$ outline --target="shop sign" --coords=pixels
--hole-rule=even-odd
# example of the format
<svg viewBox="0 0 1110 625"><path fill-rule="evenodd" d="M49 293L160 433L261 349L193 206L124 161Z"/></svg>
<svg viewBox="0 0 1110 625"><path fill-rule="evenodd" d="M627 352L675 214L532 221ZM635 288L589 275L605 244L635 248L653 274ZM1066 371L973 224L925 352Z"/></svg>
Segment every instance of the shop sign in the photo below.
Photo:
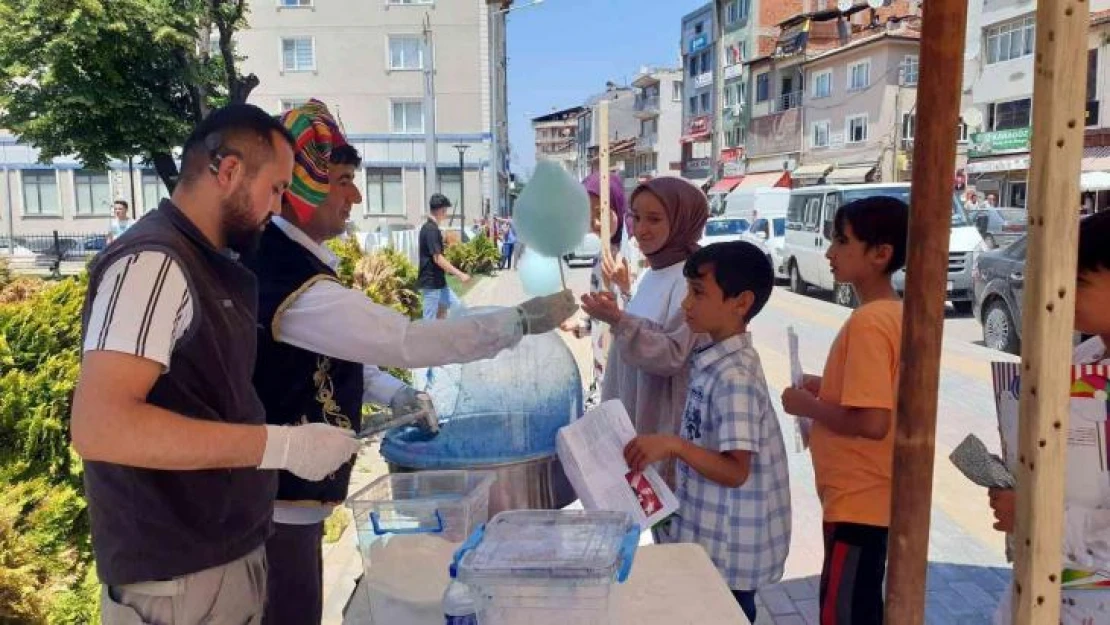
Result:
<svg viewBox="0 0 1110 625"><path fill-rule="evenodd" d="M1031 127L1020 128L987 132L973 133L970 138L970 145L968 151L968 157L987 156L1015 152L1025 152L1030 150Z"/></svg>
<svg viewBox="0 0 1110 625"><path fill-rule="evenodd" d="M708 35L703 33L703 34L698 35L691 39L689 45L689 52L692 54L700 51L708 46Z"/></svg>
<svg viewBox="0 0 1110 625"><path fill-rule="evenodd" d="M967 164L966 171L971 174L976 174L1022 170L1028 169L1030 160L1029 155L1019 157L1000 159L994 159L977 162L972 161Z"/></svg>

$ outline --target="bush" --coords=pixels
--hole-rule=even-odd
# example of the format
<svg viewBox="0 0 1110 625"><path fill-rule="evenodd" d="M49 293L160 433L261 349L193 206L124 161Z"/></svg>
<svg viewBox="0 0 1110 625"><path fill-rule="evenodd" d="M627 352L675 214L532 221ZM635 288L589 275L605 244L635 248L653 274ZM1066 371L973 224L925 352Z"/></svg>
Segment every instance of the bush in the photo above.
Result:
<svg viewBox="0 0 1110 625"><path fill-rule="evenodd" d="M498 267L501 257L500 252L494 242L482 233L466 243L457 243L448 247L445 251L445 255L448 261L457 268L469 274L490 274Z"/></svg>

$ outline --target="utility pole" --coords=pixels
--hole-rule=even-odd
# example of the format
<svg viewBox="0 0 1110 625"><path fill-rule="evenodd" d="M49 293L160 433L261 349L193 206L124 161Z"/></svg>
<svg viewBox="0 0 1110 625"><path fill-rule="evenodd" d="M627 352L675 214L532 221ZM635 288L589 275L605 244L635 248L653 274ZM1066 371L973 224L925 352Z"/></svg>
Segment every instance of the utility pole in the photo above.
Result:
<svg viewBox="0 0 1110 625"><path fill-rule="evenodd" d="M900 99L906 69L904 60L899 66L894 102L894 121L895 125L893 154L891 170L890 182L899 182L899 171L898 167L901 150L901 143L904 138L904 123L902 119Z"/></svg>
<svg viewBox="0 0 1110 625"><path fill-rule="evenodd" d="M431 196L438 191L437 168L437 150L435 116L435 110L436 106L434 80L432 33L430 22L430 14L426 14L423 23L423 56L422 60L424 83L423 112L424 116L425 158L425 199L424 204L426 209Z"/></svg>
<svg viewBox="0 0 1110 625"><path fill-rule="evenodd" d="M459 161L460 187L459 207L460 219L460 240L465 243L467 240L465 229L465 181L464 158L465 151L471 146L464 144L455 144L453 147L458 150Z"/></svg>

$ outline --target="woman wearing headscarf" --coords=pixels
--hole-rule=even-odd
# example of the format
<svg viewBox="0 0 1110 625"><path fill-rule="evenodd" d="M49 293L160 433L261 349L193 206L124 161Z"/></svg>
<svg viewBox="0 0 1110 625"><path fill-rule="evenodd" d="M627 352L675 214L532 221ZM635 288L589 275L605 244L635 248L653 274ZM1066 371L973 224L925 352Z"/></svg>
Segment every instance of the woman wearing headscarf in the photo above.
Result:
<svg viewBox="0 0 1110 625"><path fill-rule="evenodd" d="M590 337L593 355L593 377L587 399L587 405L597 404L600 396L602 378L611 342L611 333L608 327L587 317L580 321L569 321L562 326L562 330L573 333L577 338ZM619 176L609 176L610 230L612 234L609 242L612 260L619 262L625 216L625 195L622 182ZM601 182L599 173L593 173L584 180L583 184L590 200L591 216L591 229L595 235L601 236ZM605 292L612 294L618 293L618 287L605 277L603 270L604 255L599 255L592 268L589 294Z"/></svg>
<svg viewBox="0 0 1110 625"><path fill-rule="evenodd" d="M583 308L592 318L610 324L613 337L602 387L602 400L620 399L628 411L638 434L677 433L679 420L685 403L688 379L687 360L697 338L686 326L681 304L686 294L686 283L683 273L684 262L697 250L708 215L708 203L704 194L685 180L673 177L662 177L643 182L631 196L633 233L650 267L640 275L623 311L612 294L583 295Z"/></svg>

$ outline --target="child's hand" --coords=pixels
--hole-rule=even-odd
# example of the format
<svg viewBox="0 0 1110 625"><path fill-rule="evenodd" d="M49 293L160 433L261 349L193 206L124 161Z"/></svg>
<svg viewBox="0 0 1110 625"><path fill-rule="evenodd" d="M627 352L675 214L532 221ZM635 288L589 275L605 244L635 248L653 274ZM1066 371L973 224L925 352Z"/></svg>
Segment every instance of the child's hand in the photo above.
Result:
<svg viewBox="0 0 1110 625"><path fill-rule="evenodd" d="M810 408L817 399L814 393L805 388L795 388L791 387L784 390L782 396L782 402L783 408L788 414L805 417L810 416L812 412Z"/></svg>
<svg viewBox="0 0 1110 625"><path fill-rule="evenodd" d="M607 292L601 292L594 294L584 294L581 299L583 311L591 317L614 326L618 324L622 317L622 313L613 295Z"/></svg>
<svg viewBox="0 0 1110 625"><path fill-rule="evenodd" d="M631 293L631 269L627 259L625 258L618 259L614 257L610 258L606 255L602 255L602 273L603 277L607 283L617 286L621 293Z"/></svg>
<svg viewBox="0 0 1110 625"><path fill-rule="evenodd" d="M802 388L815 395L819 395L822 381L822 376L820 376L809 374L804 374L803 379Z"/></svg>
<svg viewBox="0 0 1110 625"><path fill-rule="evenodd" d="M988 490L989 496L989 502L994 514L996 521L993 527L997 530L1007 533L1011 533L1014 531L1015 519L1016 495L1014 489L999 489L993 488Z"/></svg>
<svg viewBox="0 0 1110 625"><path fill-rule="evenodd" d="M680 440L677 436L657 434L655 435L641 435L629 442L624 451L625 460L633 471L642 471L654 463L674 457L677 453Z"/></svg>

